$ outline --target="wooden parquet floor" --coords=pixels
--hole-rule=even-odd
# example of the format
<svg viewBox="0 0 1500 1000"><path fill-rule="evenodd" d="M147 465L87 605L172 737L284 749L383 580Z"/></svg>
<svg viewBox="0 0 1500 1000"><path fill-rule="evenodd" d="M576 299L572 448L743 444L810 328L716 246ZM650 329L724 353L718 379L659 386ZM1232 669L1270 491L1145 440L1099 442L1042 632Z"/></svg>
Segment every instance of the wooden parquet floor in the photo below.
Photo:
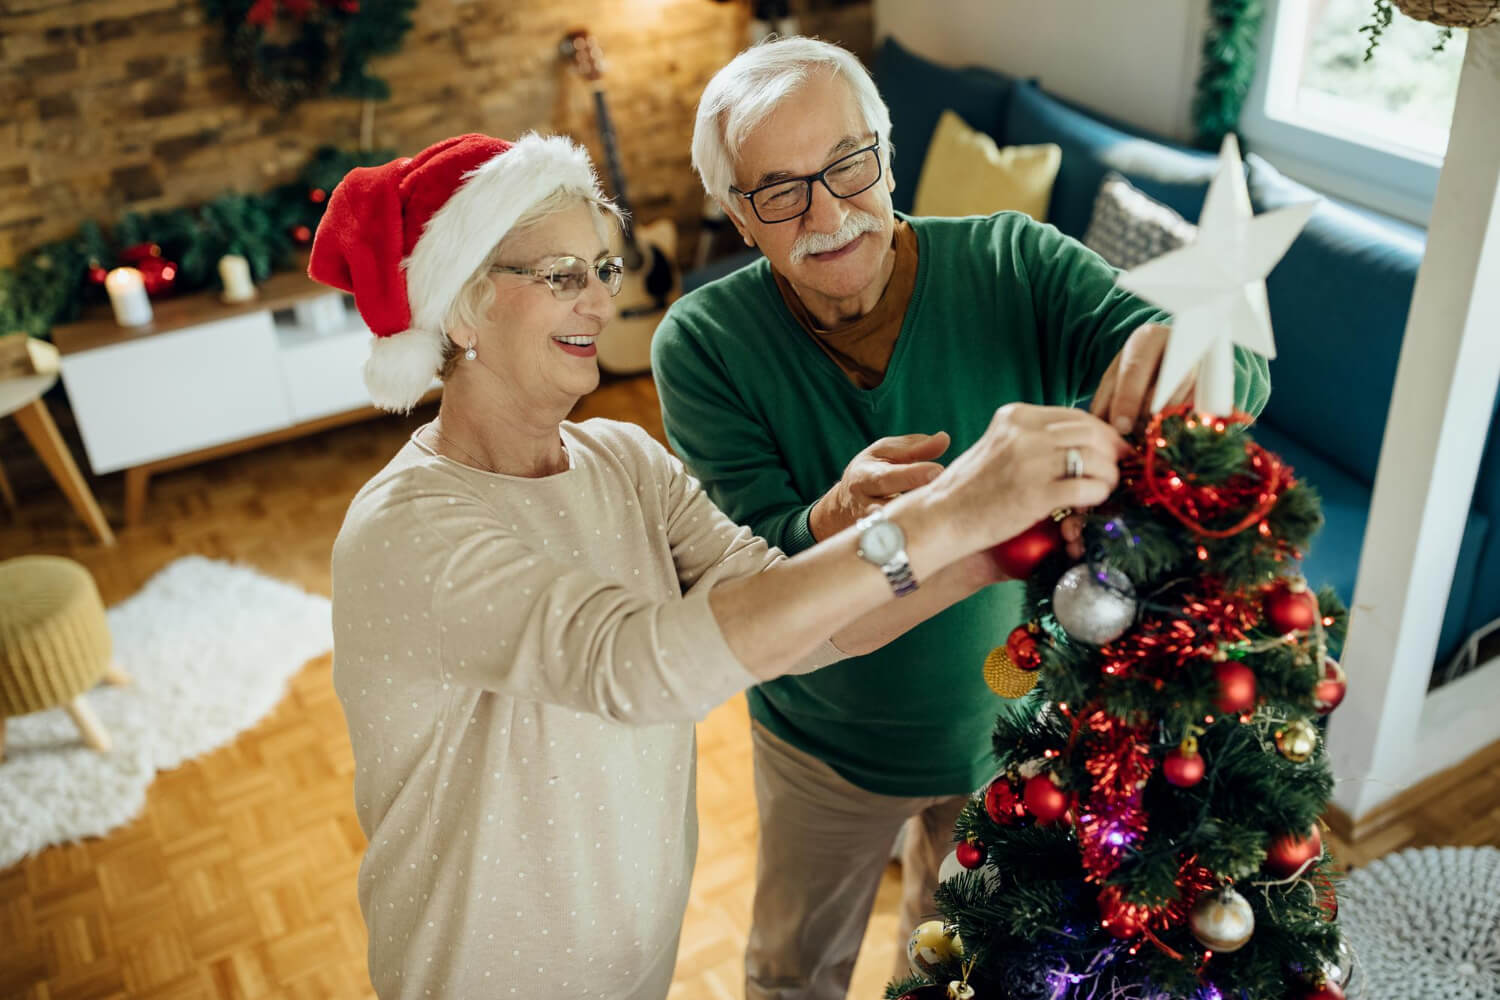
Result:
<svg viewBox="0 0 1500 1000"><path fill-rule="evenodd" d="M0 873L0 999L47 1000L106 998L289 1000L373 997L364 969L365 932L355 897L355 878L364 844L351 804L352 760L327 658L306 665L275 712L230 745L156 778L141 817L106 837L49 849ZM122 600L178 555L197 554L242 562L315 592L328 593L328 554L349 498L431 411L367 423L158 477L142 525L120 532L116 549L99 548L50 484L22 493L20 511L8 520L0 510L0 556L52 552L78 559L92 571L108 604ZM739 697L714 712L699 728L701 844L671 1000L741 1000L741 957L748 930L757 835L744 700ZM1335 845L1354 864L1404 846L1432 843L1500 843L1500 773L1490 766L1458 791L1424 805L1361 845ZM877 998L894 963L898 875L887 870L850 996ZM648 377L610 381L581 403L577 419L598 415L636 421L661 437L655 389ZM121 476L109 476L94 483L105 513L118 525L123 501Z"/></svg>

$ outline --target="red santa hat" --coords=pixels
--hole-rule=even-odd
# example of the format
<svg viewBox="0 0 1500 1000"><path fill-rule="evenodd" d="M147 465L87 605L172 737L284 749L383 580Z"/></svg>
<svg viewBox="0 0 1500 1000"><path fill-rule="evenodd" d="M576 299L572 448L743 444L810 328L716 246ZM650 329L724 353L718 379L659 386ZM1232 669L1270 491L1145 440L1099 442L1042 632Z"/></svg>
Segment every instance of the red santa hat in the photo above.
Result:
<svg viewBox="0 0 1500 1000"><path fill-rule="evenodd" d="M603 198L587 152L565 137L528 134L513 142L478 134L467 134L442 141L414 156L375 167L352 169L333 191L313 243L308 273L314 280L354 295L356 306L375 338L363 375L375 405L388 410L408 412L425 393L441 365L447 338L443 321L462 287L516 222L529 209L560 188Z"/></svg>

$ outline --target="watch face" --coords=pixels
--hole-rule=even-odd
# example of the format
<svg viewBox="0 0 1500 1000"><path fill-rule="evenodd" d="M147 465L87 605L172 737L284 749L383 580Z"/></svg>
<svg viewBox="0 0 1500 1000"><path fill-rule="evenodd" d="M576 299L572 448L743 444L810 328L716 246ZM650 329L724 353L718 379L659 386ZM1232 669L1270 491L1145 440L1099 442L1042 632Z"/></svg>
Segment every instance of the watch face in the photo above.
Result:
<svg viewBox="0 0 1500 1000"><path fill-rule="evenodd" d="M878 521L862 532L860 547L861 555L868 560L877 564L884 564L894 558L904 546L904 534L898 526L888 521Z"/></svg>

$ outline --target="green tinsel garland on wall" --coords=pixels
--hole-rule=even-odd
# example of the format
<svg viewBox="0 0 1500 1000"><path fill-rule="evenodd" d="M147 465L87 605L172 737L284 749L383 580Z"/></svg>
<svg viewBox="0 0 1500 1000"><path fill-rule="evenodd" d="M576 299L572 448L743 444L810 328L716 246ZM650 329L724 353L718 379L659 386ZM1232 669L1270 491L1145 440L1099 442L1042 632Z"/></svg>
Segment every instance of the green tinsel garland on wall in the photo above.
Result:
<svg viewBox="0 0 1500 1000"><path fill-rule="evenodd" d="M102 289L88 279L91 268L112 266L122 248L150 242L160 246L162 256L178 264L177 293L219 286L217 262L226 253L245 255L257 283L276 271L290 266L295 248L308 242L323 214L328 195L351 168L380 164L394 158L394 151L348 152L326 147L319 149L297 180L261 194L226 193L203 205L143 215L131 213L122 218L107 238L98 222L85 222L74 236L40 246L27 253L14 268L0 269L0 333L21 332L45 338L54 325L76 319L85 303L104 300Z"/></svg>
<svg viewBox="0 0 1500 1000"><path fill-rule="evenodd" d="M1217 149L1225 136L1237 128L1241 112L1255 74L1260 33L1265 11L1264 0L1210 0L1210 22L1204 38L1202 64L1192 110L1196 144L1203 149Z"/></svg>

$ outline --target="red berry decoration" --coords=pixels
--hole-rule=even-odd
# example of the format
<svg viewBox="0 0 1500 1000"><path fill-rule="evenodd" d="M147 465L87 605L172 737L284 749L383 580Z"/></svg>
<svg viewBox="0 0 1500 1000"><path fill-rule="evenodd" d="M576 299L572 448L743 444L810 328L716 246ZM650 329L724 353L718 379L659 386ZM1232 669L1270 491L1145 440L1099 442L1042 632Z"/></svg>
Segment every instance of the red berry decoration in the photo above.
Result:
<svg viewBox="0 0 1500 1000"><path fill-rule="evenodd" d="M177 265L158 256L148 256L134 264L141 274L143 286L150 297L170 293L175 287L177 275Z"/></svg>
<svg viewBox="0 0 1500 1000"><path fill-rule="evenodd" d="M966 869L972 870L979 867L983 863L985 856L983 845L973 841L965 841L957 845L955 851L956 859Z"/></svg>
<svg viewBox="0 0 1500 1000"><path fill-rule="evenodd" d="M1028 672L1038 670L1043 661L1036 641L1041 629L1034 623L1027 623L1013 629L1006 640L1006 651L1016 668Z"/></svg>
<svg viewBox="0 0 1500 1000"><path fill-rule="evenodd" d="M994 780L988 787L985 794L985 808L987 814L993 822L1004 825L1015 823L1026 815L1022 799L1010 781L1003 776Z"/></svg>
<svg viewBox="0 0 1500 1000"><path fill-rule="evenodd" d="M294 240L299 244L304 245L311 242L313 235L312 231L307 225L297 225L291 230L291 234Z"/></svg>
<svg viewBox="0 0 1500 1000"><path fill-rule="evenodd" d="M106 269L101 266L93 265L88 268L88 279L91 284L102 285L105 283L108 273Z"/></svg>
<svg viewBox="0 0 1500 1000"><path fill-rule="evenodd" d="M1107 932L1117 939L1128 939L1141 933L1145 926L1140 907L1134 906L1125 902L1117 885L1105 885L1098 894L1098 907L1100 912L1101 924Z"/></svg>
<svg viewBox="0 0 1500 1000"><path fill-rule="evenodd" d="M1288 878L1303 869L1305 865L1321 856L1322 850L1321 833L1315 823L1309 833L1302 837L1290 833L1277 838L1268 845L1265 869L1271 874L1279 878Z"/></svg>
<svg viewBox="0 0 1500 1000"><path fill-rule="evenodd" d="M1069 808L1068 796L1053 780L1049 775L1044 773L1034 776L1027 781L1024 790L1024 800L1026 808L1039 824L1049 824L1063 817Z"/></svg>
<svg viewBox="0 0 1500 1000"><path fill-rule="evenodd" d="M1252 709L1256 703L1256 678L1254 672L1241 662L1228 661L1217 664L1214 668L1219 690L1214 702L1219 711L1224 714L1238 714Z"/></svg>
<svg viewBox="0 0 1500 1000"><path fill-rule="evenodd" d="M321 204L326 200L327 194L325 190L321 188L314 188L309 191L308 200L315 204Z"/></svg>
<svg viewBox="0 0 1500 1000"><path fill-rule="evenodd" d="M1049 517L1038 522L1016 536L992 547L989 552L1009 578L1016 580L1028 579L1036 568L1064 543L1058 522Z"/></svg>
<svg viewBox="0 0 1500 1000"><path fill-rule="evenodd" d="M1330 657L1325 660L1323 676L1313 688L1313 699L1315 707L1319 714L1327 715L1339 706L1345 696L1347 689L1347 678L1340 664Z"/></svg>
<svg viewBox="0 0 1500 1000"><path fill-rule="evenodd" d="M1296 631L1309 632L1317 621L1319 610L1316 597L1309 591L1305 582L1298 579L1280 581L1268 589L1264 601L1265 617L1275 633L1282 635Z"/></svg>
<svg viewBox="0 0 1500 1000"><path fill-rule="evenodd" d="M1163 773L1167 781L1175 786L1185 788L1194 786L1202 780L1205 772L1205 763L1203 758L1197 751L1196 739L1188 738L1179 748L1168 753L1163 761Z"/></svg>

